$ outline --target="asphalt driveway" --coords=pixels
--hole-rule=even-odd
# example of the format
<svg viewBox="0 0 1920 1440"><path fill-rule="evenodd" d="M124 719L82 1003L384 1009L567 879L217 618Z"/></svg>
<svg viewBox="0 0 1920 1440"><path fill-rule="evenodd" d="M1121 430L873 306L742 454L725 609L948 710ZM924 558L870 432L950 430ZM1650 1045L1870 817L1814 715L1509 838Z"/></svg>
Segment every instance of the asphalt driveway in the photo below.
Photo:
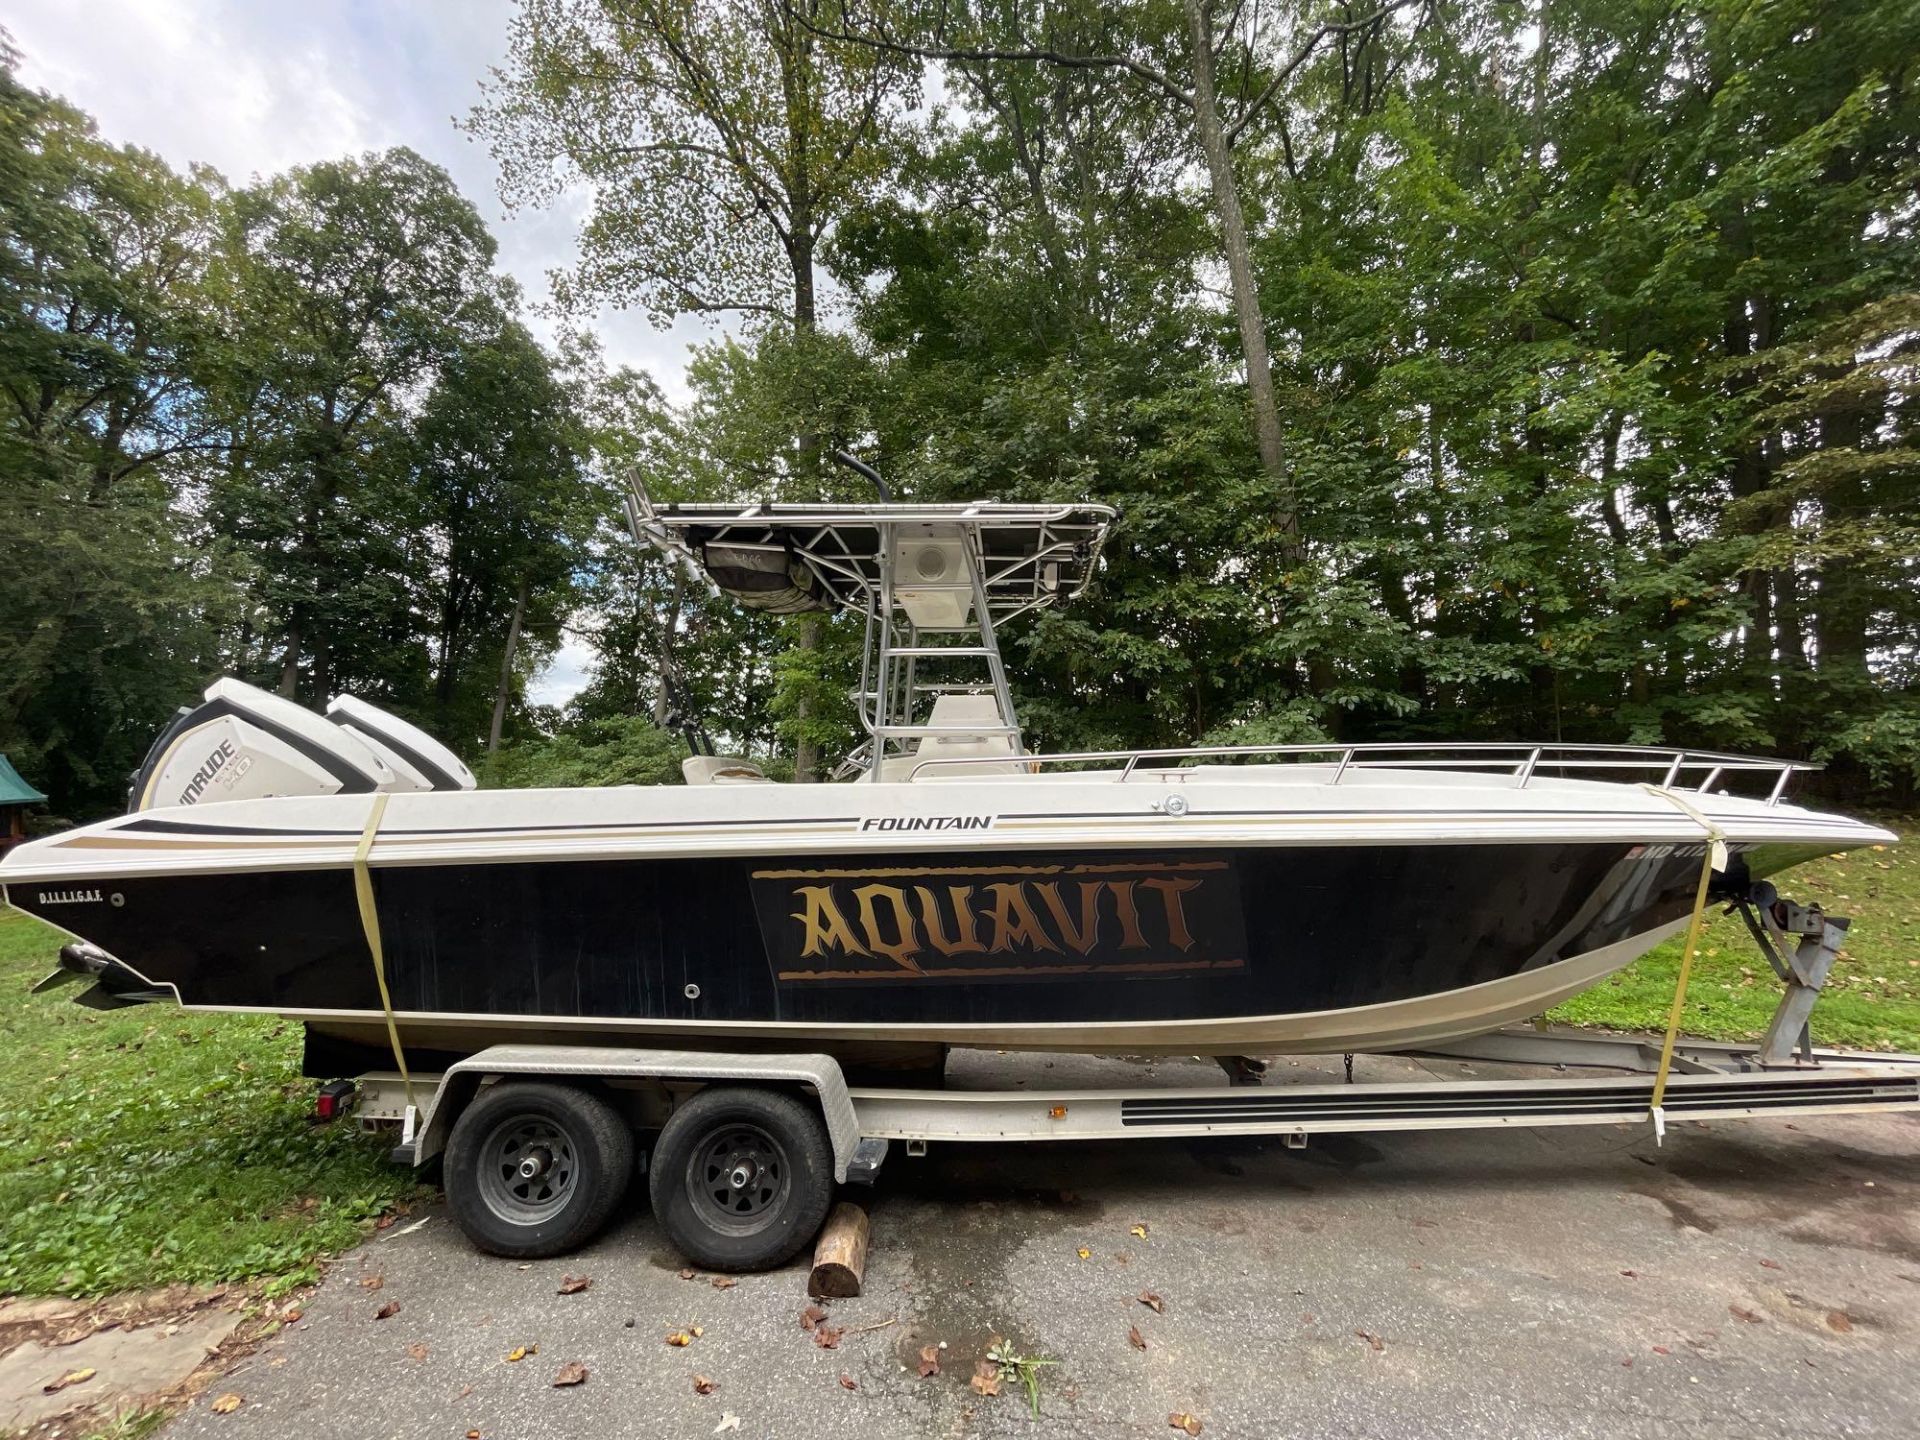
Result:
<svg viewBox="0 0 1920 1440"><path fill-rule="evenodd" d="M873 1248L864 1296L830 1306L838 1345L824 1349L803 1326L805 1266L718 1286L683 1271L638 1201L630 1217L583 1254L526 1266L474 1253L437 1207L339 1261L297 1322L243 1361L162 1432L170 1440L707 1436L718 1432L783 1440L1022 1435L1175 1436L1168 1416L1193 1415L1208 1436L1727 1436L1913 1436L1920 1422L1920 1116L1681 1125L1658 1150L1646 1126L1344 1136L1290 1152L1276 1142L1156 1140L1093 1145L937 1147L923 1160L893 1155L872 1198ZM1013 1383L982 1397L968 1380L995 1336L1041 1366L1039 1421ZM1196 1084L1215 1071L1160 1064L1152 1078ZM1363 1077L1407 1074L1407 1062L1362 1060ZM551 1383L570 1361L587 1367L586 1382L561 1389ZM941 1373L920 1376L923 1346L935 1346ZM1113 1076L1125 1062L1059 1062ZM590 1276L588 1289L558 1295L564 1276ZM237 1411L213 1412L221 1393L241 1396Z"/></svg>

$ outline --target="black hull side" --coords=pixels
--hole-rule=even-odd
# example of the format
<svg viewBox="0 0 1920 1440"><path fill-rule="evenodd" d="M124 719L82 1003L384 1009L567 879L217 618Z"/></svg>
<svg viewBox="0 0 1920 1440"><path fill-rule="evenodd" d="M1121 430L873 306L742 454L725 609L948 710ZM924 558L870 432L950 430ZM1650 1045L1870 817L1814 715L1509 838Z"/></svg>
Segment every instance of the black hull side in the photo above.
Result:
<svg viewBox="0 0 1920 1440"><path fill-rule="evenodd" d="M1272 847L1158 852L999 853L993 856L828 855L788 861L710 858L383 867L373 873L394 1005L400 1014L606 1021L978 1027L1170 1021L1315 1012L1417 999L1505 978L1625 941L1686 915L1699 870L1699 847L1557 844ZM13 904L93 942L191 1005L293 1013L380 1011L348 870L73 881L49 904L35 886L13 886Z"/></svg>

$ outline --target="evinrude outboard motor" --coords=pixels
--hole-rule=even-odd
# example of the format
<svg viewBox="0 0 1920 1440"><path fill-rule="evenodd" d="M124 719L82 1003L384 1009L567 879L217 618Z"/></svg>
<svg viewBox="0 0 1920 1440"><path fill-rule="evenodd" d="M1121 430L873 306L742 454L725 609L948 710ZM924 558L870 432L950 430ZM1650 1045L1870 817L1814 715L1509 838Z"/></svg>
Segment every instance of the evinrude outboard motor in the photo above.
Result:
<svg viewBox="0 0 1920 1440"><path fill-rule="evenodd" d="M330 702L325 713L328 719L376 753L407 784L399 787L420 790L474 790L478 783L470 770L453 752L423 730L352 695L340 695Z"/></svg>
<svg viewBox="0 0 1920 1440"><path fill-rule="evenodd" d="M150 750L130 788L128 811L279 796L475 788L474 778L455 756L418 729L350 696L338 697L324 719L287 699L229 677L209 685L199 707L185 707Z"/></svg>

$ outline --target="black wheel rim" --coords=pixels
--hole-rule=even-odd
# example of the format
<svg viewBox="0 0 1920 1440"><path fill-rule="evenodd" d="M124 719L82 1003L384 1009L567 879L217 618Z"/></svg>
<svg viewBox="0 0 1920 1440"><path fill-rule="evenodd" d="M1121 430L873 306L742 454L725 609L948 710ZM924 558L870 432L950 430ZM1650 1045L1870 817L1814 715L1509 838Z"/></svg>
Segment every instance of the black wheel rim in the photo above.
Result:
<svg viewBox="0 0 1920 1440"><path fill-rule="evenodd" d="M693 1149L686 1175L687 1194L702 1222L711 1229L733 1236L759 1232L778 1218L791 1191L791 1169L785 1147L768 1131L750 1123L730 1122L708 1133Z"/></svg>
<svg viewBox="0 0 1920 1440"><path fill-rule="evenodd" d="M535 1226L557 1215L570 1202L579 1180L579 1163L574 1139L565 1127L547 1116L521 1115L504 1120L493 1128L480 1148L478 1187L486 1206L500 1219L519 1226Z"/></svg>

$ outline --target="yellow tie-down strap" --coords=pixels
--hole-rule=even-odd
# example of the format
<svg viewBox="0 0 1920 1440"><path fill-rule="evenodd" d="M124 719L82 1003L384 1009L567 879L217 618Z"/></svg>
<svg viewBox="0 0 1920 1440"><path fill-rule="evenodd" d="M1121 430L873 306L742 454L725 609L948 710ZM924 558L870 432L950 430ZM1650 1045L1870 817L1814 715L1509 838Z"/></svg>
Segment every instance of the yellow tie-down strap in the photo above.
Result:
<svg viewBox="0 0 1920 1440"><path fill-rule="evenodd" d="M368 864L369 855L389 798L388 792L377 792L353 858L353 876L360 917L371 956L391 1048L402 1080L408 1106L415 1109L415 1099L388 985L381 932Z"/></svg>
<svg viewBox="0 0 1920 1440"><path fill-rule="evenodd" d="M1683 947L1683 953L1652 1094L1651 1113L1657 1143L1663 1142L1665 1126L1663 1101L1683 1013L1690 975L1702 932L1712 875L1728 866L1729 858L1724 833L1712 820L1669 788L1645 783L1640 787L1670 802L1700 826L1708 838L1691 915Z"/></svg>

